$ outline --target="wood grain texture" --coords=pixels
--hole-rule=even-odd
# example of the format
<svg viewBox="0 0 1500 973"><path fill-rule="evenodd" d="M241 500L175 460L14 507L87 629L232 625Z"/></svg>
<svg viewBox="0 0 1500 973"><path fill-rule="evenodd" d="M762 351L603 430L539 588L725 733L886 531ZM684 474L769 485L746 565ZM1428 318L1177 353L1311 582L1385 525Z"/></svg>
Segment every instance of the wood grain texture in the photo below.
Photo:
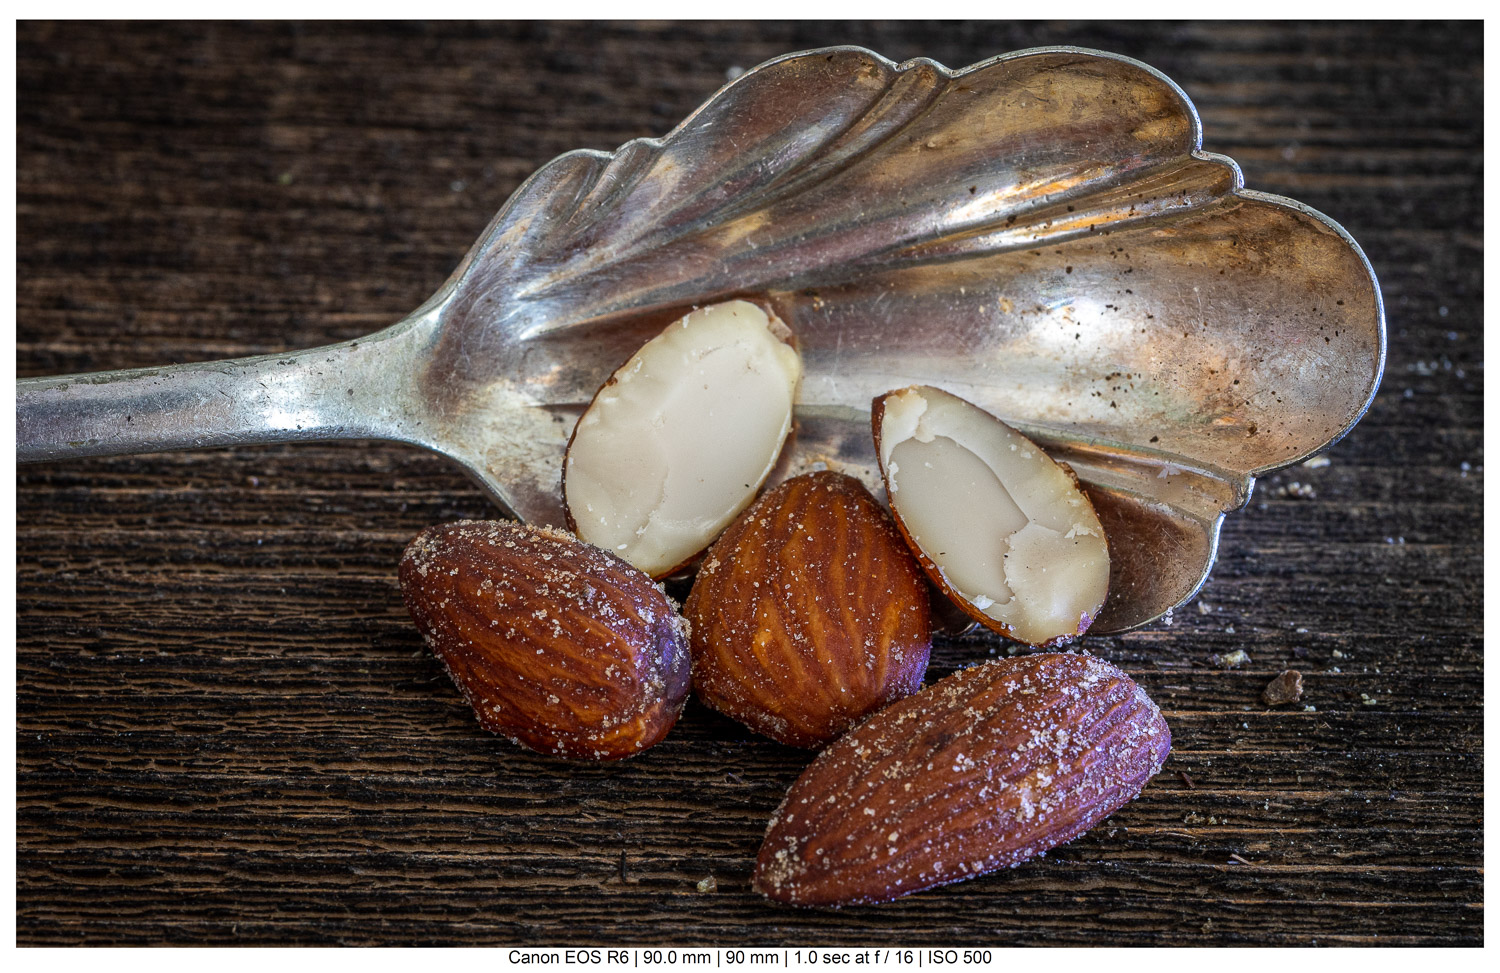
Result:
<svg viewBox="0 0 1500 973"><path fill-rule="evenodd" d="M1225 525L1219 564L1198 603L1141 632L1088 639L1088 649L1126 668L1164 709L1177 747L1164 773L1106 823L1035 864L873 909L821 914L774 908L749 890L748 877L769 813L808 760L692 703L662 746L625 765L572 767L529 754L481 731L406 617L394 579L402 546L429 523L492 514L484 497L444 461L403 447L360 443L236 449L22 467L17 478L17 936L20 943L776 943L1477 944L1482 942L1482 33L1475 24L794 24L715 25L20 24L17 31L17 369L22 376L272 352L361 336L405 314L433 292L518 182L557 153L663 133L724 81L726 69L816 45L857 42L896 59L925 54L954 67L1028 45L1075 44L1132 54L1184 86L1204 118L1205 148L1237 158L1251 187L1291 195L1337 218L1366 249L1383 285L1391 337L1385 381L1368 415L1320 466L1273 474ZM983 635L936 644L929 680L1006 649ZM1304 672L1306 709L1261 705L1264 683L1289 665ZM1225 671L1209 657L1239 648L1253 661Z"/></svg>

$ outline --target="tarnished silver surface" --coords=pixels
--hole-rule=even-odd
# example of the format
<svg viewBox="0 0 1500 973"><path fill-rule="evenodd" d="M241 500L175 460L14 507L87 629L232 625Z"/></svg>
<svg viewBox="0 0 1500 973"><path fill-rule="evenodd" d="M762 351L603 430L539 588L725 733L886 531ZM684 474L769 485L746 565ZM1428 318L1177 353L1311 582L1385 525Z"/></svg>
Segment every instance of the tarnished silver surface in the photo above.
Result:
<svg viewBox="0 0 1500 973"><path fill-rule="evenodd" d="M1200 121L1182 90L1148 66L1111 54L1063 48L1016 52L955 72L924 59L897 65L861 48L836 47L775 58L731 82L664 138L629 142L613 153L573 151L544 166L516 191L438 295L407 319L367 339L286 355L18 382L18 450L21 461L290 440L381 438L420 445L458 461L504 506L527 521L560 523L560 459L575 418L607 375L645 340L691 306L740 295L768 302L797 333L805 364L795 441L776 474L782 478L820 463L854 474L879 491L867 413L873 396L914 382L942 386L1002 416L1073 466L1096 501L1114 557L1111 596L1094 630L1112 633L1146 623L1193 596L1213 564L1222 516L1247 502L1256 476L1303 459L1340 438L1366 410L1382 375L1385 344L1381 294L1365 255L1338 224L1294 201L1245 190L1233 160L1201 151Z"/></svg>

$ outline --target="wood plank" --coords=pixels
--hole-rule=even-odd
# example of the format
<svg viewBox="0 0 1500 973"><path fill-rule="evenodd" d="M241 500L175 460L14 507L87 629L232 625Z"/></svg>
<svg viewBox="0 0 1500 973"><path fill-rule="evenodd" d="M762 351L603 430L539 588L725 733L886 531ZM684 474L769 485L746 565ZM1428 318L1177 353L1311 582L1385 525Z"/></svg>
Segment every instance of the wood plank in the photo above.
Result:
<svg viewBox="0 0 1500 973"><path fill-rule="evenodd" d="M572 766L528 754L481 730L404 615L393 568L407 540L428 524L494 512L460 472L415 448L368 443L257 447L28 466L17 472L17 942L28 944L750 944L1480 945L1483 940L1483 417L1482 31L1464 23L762 23L17 24L17 374L35 375L269 353L357 337L398 319L432 294L516 185L556 153L665 133L738 68L792 50L842 42L958 66L1026 46L1069 44L1121 51L1164 70L1196 101L1209 150L1234 155L1252 188L1291 195L1339 219L1362 244L1381 280L1390 329L1385 379L1364 421L1319 464L1273 473L1223 526L1219 564L1196 603L1139 632L1088 639L1085 647L1129 670L1165 709L1175 754L1136 802L1039 862L874 909L825 913L777 909L749 891L748 874L768 816L810 755L765 741L694 703L661 747L621 766ZM991 635L939 639L928 679L1011 651ZM1268 710L1260 689L1287 666L1304 673L1303 701ZM1251 661L1224 669L1213 658L1239 648Z"/></svg>

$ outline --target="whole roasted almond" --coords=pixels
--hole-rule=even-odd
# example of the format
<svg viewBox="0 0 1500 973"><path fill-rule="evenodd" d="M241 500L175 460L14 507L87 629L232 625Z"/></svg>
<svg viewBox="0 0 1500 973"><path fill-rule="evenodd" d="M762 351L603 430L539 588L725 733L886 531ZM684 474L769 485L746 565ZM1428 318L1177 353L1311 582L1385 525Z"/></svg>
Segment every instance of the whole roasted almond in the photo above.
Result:
<svg viewBox="0 0 1500 973"><path fill-rule="evenodd" d="M826 471L798 476L767 492L720 537L706 557L684 608L690 622L694 689L701 701L763 734L792 746L815 747L837 736L872 711L919 689L929 660L931 633L928 589L920 568L878 501L853 477Z"/></svg>
<svg viewBox="0 0 1500 973"><path fill-rule="evenodd" d="M400 584L411 616L484 727L538 752L576 759L610 760L631 756L658 742L676 722L690 686L686 625L665 593L641 572L611 554L582 543L563 531L499 521L466 521L427 528L407 547L399 567Z"/></svg>
<svg viewBox="0 0 1500 973"><path fill-rule="evenodd" d="M806 907L874 903L1016 865L1080 835L1132 799L1161 767L1170 750L1170 733L1158 708L1127 675L1106 662L1085 655L1041 654L988 663L960 672L886 708L825 749L794 784L772 819L753 876L754 887L773 900Z"/></svg>

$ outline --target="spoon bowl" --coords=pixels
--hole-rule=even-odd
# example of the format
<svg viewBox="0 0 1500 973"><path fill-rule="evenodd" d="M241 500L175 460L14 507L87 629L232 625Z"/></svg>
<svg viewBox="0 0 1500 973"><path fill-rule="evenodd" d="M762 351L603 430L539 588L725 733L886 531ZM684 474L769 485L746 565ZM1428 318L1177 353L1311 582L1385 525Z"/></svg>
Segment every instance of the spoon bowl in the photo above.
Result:
<svg viewBox="0 0 1500 973"><path fill-rule="evenodd" d="M1380 291L1365 255L1337 223L1294 201L1246 190L1233 160L1202 151L1199 118L1184 93L1158 72L1129 58L1065 47L1015 52L955 72L924 58L896 64L862 48L836 47L777 57L730 82L664 138L631 141L614 152L574 151L551 161L518 188L437 295L403 321L364 339L284 355L18 381L17 424L20 461L300 440L386 439L424 447L457 461L505 510L526 521L561 525L560 464L571 427L604 379L650 337L692 307L740 296L767 304L795 331L805 363L794 434L770 483L818 467L846 472L881 490L868 422L872 398L913 383L940 386L998 415L1076 470L1111 539L1111 595L1093 631L1117 632L1147 623L1194 596L1213 565L1222 516L1248 502L1256 476L1305 459L1343 436L1368 408L1384 367L1385 333Z"/></svg>

